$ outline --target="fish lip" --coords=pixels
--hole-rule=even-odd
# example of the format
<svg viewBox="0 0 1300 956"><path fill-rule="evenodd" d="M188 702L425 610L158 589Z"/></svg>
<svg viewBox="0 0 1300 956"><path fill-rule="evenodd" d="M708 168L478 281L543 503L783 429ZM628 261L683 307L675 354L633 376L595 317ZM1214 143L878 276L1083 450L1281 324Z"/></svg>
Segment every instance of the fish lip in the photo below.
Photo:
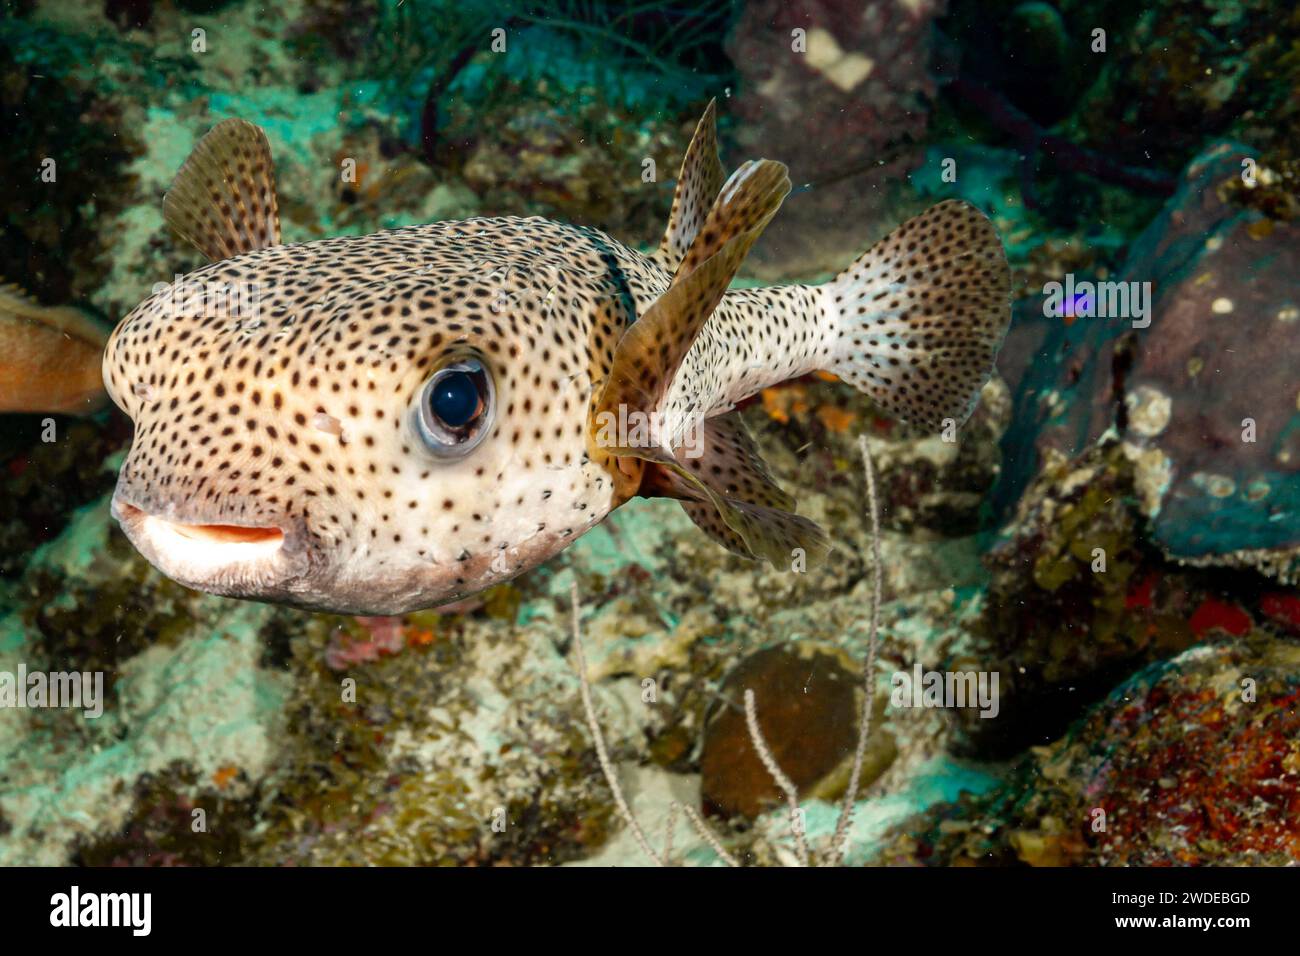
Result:
<svg viewBox="0 0 1300 956"><path fill-rule="evenodd" d="M197 590L238 598L273 599L296 591L295 583L307 577L313 562L305 543L305 530L293 523L284 522L255 524L197 512L160 514L129 500L119 490L112 500L110 510L131 543L148 561L173 580Z"/></svg>
<svg viewBox="0 0 1300 956"><path fill-rule="evenodd" d="M209 550L214 562L258 560L273 555L284 546L286 535L284 529L277 525L251 525L232 522L187 522L155 514L116 497L112 509L114 516L123 524L160 542L165 542L168 536L175 536L177 545L184 547L190 541L198 548ZM232 556L224 557L221 552L227 552Z"/></svg>

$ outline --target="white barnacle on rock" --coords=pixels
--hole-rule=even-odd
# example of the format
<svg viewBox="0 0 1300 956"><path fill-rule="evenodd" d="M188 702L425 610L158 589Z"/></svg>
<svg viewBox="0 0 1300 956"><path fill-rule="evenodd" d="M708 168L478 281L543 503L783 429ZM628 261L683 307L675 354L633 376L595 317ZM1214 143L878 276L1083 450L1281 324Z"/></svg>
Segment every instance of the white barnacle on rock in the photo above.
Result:
<svg viewBox="0 0 1300 956"><path fill-rule="evenodd" d="M1155 518L1161 510L1163 499L1172 482L1173 466L1168 456L1159 447L1145 447L1126 440L1121 446L1124 455L1134 466L1134 485L1139 497L1142 513L1148 518Z"/></svg>
<svg viewBox="0 0 1300 956"><path fill-rule="evenodd" d="M807 35L807 58L809 65L822 74L834 85L845 92L851 91L870 75L875 66L874 61L858 52L844 51L831 33L821 28L813 28Z"/></svg>
<svg viewBox="0 0 1300 956"><path fill-rule="evenodd" d="M1267 498L1271 491L1271 487L1267 481L1261 478L1259 478L1250 482L1244 490L1243 495L1248 501L1255 502Z"/></svg>
<svg viewBox="0 0 1300 956"><path fill-rule="evenodd" d="M1125 402L1128 413L1128 429L1141 437L1150 438L1157 436L1167 428L1171 417L1172 403L1171 397L1149 385L1140 385L1125 395Z"/></svg>
<svg viewBox="0 0 1300 956"><path fill-rule="evenodd" d="M1203 472L1196 472L1191 476L1191 480L1194 485L1213 497L1224 498L1232 496L1236 491L1236 482L1228 476Z"/></svg>

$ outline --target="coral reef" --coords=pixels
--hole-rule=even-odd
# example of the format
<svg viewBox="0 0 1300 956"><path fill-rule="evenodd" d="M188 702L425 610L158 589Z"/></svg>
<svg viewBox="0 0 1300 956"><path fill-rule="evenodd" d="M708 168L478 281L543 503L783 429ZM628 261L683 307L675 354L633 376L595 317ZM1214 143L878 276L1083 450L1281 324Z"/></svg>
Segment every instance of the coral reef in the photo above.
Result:
<svg viewBox="0 0 1300 956"><path fill-rule="evenodd" d="M161 197L195 140L221 118L239 115L264 127L274 155L287 242L477 215L540 215L598 226L642 247L655 244L672 201L672 179L701 106L717 96L729 166L758 155L788 161L796 187L740 281L825 278L908 214L943 198L964 198L987 211L1002 234L1015 275L1014 326L974 415L951 435L918 435L824 373L769 388L739 410L777 479L832 536L832 559L801 574L750 564L710 543L671 500L635 500L546 566L457 605L393 618L346 618L201 596L159 575L129 546L108 514L108 493L130 433L115 409L84 418L6 417L0 445L0 673L23 666L103 674L103 716L60 709L0 708L0 863L114 865L640 865L656 854L693 867L831 860L841 841L849 865L1296 864L1297 708L1300 387L1289 359L1300 326L1298 16L1252 0L1216 5L1164 0L1145 10L1111 0L612 4L342 0L265 6L241 0L90 4L29 0L0 24L0 102L9 118L0 274L48 304L71 304L116 321L156 283L200 264L162 225ZM1046 287L1069 276L1151 292L1145 315L1044 314ZM895 694L901 674L996 675L996 708ZM878 469L879 537L867 515L860 435ZM848 784L867 696L873 698L858 790ZM484 23L506 31L505 48L493 50ZM1098 24L1108 31L1106 52L1090 49ZM583 597L574 631L570 587ZM787 783L802 814L793 830Z"/></svg>
<svg viewBox="0 0 1300 956"><path fill-rule="evenodd" d="M1118 687L1058 741L1031 754L1002 787L933 808L922 821L908 821L890 849L897 859L933 865L972 864L1085 865L1295 865L1300 856L1295 810L1300 794L1296 748L1297 645L1254 631L1240 640L1209 642L1140 672Z"/></svg>

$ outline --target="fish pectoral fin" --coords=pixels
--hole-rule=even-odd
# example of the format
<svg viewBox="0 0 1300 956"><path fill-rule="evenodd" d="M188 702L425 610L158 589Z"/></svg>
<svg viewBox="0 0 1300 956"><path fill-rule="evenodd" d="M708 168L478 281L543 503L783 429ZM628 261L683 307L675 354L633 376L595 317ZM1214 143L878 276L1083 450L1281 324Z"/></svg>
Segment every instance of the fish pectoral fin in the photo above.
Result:
<svg viewBox="0 0 1300 956"><path fill-rule="evenodd" d="M748 251L791 188L785 165L763 159L740 167L723 188L669 288L625 332L617 345L611 369L595 407L595 421L628 421L632 416L657 421L656 410L701 328L717 306ZM654 461L669 457L663 447L632 447L626 442L612 451ZM669 423L675 428L685 423Z"/></svg>
<svg viewBox="0 0 1300 956"><path fill-rule="evenodd" d="M787 511L794 511L796 500L778 485L760 454L739 413L732 412L705 420L698 433L687 433L687 442L679 444L674 450L675 460L698 481L728 498Z"/></svg>
<svg viewBox="0 0 1300 956"><path fill-rule="evenodd" d="M730 498L687 476L684 470L676 465L676 475L692 489L677 484L675 493L666 496L679 498L687 514L698 527L729 551L753 560L766 560L777 570L786 570L801 564L807 568L820 563L831 551L830 542L822 528L809 519L775 507Z"/></svg>
<svg viewBox="0 0 1300 956"><path fill-rule="evenodd" d="M269 144L261 127L240 119L226 119L214 126L195 146L163 200L164 219L171 228L213 262L280 244L280 228L273 166Z"/></svg>
<svg viewBox="0 0 1300 956"><path fill-rule="evenodd" d="M776 484L738 414L733 413L705 421L702 442L695 448L680 444L671 463L656 463L647 468L640 494L647 497L668 497L680 500L686 513L697 526L729 551L750 559L765 559L778 569L790 568L802 554L809 564L821 561L830 551L829 539L817 524L792 512L796 501Z"/></svg>
<svg viewBox="0 0 1300 956"><path fill-rule="evenodd" d="M725 176L718 154L716 122L716 100L710 102L697 126L680 169L667 229L653 258L666 270L674 273L696 237L721 189Z"/></svg>

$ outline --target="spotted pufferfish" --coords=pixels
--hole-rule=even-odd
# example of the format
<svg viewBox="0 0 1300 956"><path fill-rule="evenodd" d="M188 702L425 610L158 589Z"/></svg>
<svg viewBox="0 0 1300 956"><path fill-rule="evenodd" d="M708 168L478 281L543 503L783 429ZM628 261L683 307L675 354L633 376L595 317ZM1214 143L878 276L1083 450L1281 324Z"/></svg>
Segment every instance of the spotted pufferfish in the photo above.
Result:
<svg viewBox="0 0 1300 956"><path fill-rule="evenodd" d="M677 181L667 232L656 250L644 255L598 230L536 218L479 218L282 245L269 144L258 126L225 119L200 140L163 201L167 224L213 261L149 296L118 325L104 349L103 378L110 397L135 423L133 444L120 471L111 510L136 548L162 572L188 587L223 595L346 613L394 614L453 602L531 569L561 551L634 496L675 498L702 532L736 554L789 568L797 554L814 563L829 552L828 538L775 482L734 407L763 388L822 369L855 386L892 414L926 430L970 416L1011 318L1009 268L996 230L979 209L948 200L903 223L827 284L728 289L748 250L791 189L785 165L770 160L748 161L726 178L718 156L712 103L695 130Z"/></svg>

